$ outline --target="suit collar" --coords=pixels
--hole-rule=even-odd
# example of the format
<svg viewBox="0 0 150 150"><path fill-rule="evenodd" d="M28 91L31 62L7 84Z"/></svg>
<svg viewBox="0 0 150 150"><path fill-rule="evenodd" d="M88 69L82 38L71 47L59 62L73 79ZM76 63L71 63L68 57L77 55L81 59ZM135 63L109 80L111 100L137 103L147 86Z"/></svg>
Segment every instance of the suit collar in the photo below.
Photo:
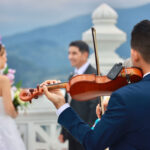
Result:
<svg viewBox="0 0 150 150"><path fill-rule="evenodd" d="M91 73L91 72L92 67L90 63L89 65L85 71L84 74L87 74Z"/></svg>
<svg viewBox="0 0 150 150"><path fill-rule="evenodd" d="M83 73L83 74L87 74L91 73L91 72L92 67L90 63L87 68ZM69 77L69 79L73 77L75 74L72 72Z"/></svg>
<svg viewBox="0 0 150 150"><path fill-rule="evenodd" d="M87 69L89 65L89 62L88 61L78 69L76 67L74 73L79 75L84 73Z"/></svg>

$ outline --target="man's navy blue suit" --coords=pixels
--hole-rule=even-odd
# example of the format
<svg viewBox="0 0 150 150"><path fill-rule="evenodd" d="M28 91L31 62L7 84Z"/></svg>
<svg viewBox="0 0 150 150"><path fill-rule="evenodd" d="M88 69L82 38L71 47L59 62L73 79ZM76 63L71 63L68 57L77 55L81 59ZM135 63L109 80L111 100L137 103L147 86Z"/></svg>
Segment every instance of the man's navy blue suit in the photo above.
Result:
<svg viewBox="0 0 150 150"><path fill-rule="evenodd" d="M94 130L91 130L89 126L81 120L71 107L68 108L61 113L57 121L62 125L78 140L83 144L86 150L103 150L108 147L112 150L150 150L150 74L143 78L140 82L128 85L112 93L107 109L106 113L102 117L100 122L96 126Z"/></svg>

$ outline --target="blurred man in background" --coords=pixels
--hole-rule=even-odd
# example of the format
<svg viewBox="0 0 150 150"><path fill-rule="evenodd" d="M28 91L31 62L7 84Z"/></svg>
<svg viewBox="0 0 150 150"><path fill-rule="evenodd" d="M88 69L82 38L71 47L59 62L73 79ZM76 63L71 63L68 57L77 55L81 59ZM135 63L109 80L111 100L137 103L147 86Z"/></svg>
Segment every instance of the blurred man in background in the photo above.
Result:
<svg viewBox="0 0 150 150"><path fill-rule="evenodd" d="M69 78L70 80L73 76L83 74L95 74L96 72L96 71L91 65L88 61L89 52L89 48L87 44L85 42L81 41L74 41L70 43L69 48L68 57L72 66L75 68L74 71L74 73L69 76ZM96 119L96 115L95 110L96 106L98 103L98 99L93 100L89 101L80 102L73 99L66 93L65 98L67 103L68 101L70 104L82 119L91 126L92 126L94 122ZM59 137L60 142L65 142L68 138L69 142L69 150L84 150L83 146L77 141L63 128L62 127L61 133Z"/></svg>

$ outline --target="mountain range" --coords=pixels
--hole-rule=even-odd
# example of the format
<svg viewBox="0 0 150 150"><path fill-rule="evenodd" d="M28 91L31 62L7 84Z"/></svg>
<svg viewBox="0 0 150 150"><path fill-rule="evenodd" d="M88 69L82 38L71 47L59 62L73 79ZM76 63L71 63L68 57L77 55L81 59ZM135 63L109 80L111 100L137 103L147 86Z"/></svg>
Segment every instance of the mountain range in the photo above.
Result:
<svg viewBox="0 0 150 150"><path fill-rule="evenodd" d="M69 63L67 55L68 55L68 46L71 41L81 39L82 33L88 29L92 26L91 13L86 15L78 16L69 20L56 25L43 27L39 28L23 33L19 33L11 36L3 37L3 42L6 46L8 57L8 66L11 68L16 69L16 76L15 81L17 82L21 80L24 87L34 87L38 84L47 79L59 79L63 81L66 81L69 73L73 70ZM115 9L119 16L117 24L118 28L122 30L127 33L127 41L122 45L115 51L123 58L128 58L130 55L130 33L134 25L138 22L144 19L150 19L150 14L149 12L150 8L150 4L139 7L135 8Z"/></svg>

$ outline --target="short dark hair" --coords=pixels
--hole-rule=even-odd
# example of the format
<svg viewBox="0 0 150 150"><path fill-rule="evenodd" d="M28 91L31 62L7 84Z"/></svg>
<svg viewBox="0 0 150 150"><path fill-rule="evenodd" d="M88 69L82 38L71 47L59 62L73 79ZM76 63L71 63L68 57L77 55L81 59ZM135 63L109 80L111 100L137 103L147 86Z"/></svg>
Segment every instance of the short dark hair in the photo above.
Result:
<svg viewBox="0 0 150 150"><path fill-rule="evenodd" d="M72 46L78 47L81 53L82 52L88 52L89 54L89 47L85 42L81 40L76 40L78 41L72 41L69 45L69 47Z"/></svg>
<svg viewBox="0 0 150 150"><path fill-rule="evenodd" d="M132 31L131 36L131 48L138 51L142 56L144 60L148 63L150 63L150 21L148 20L144 20L135 25Z"/></svg>

